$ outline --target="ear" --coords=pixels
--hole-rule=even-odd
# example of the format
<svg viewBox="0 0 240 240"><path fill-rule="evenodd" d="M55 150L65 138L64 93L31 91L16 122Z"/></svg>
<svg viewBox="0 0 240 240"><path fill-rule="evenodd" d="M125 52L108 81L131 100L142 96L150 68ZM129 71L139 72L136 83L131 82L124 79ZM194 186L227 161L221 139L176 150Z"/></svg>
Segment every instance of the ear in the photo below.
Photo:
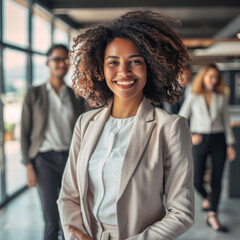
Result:
<svg viewBox="0 0 240 240"><path fill-rule="evenodd" d="M46 64L48 67L49 65L49 61L47 59Z"/></svg>

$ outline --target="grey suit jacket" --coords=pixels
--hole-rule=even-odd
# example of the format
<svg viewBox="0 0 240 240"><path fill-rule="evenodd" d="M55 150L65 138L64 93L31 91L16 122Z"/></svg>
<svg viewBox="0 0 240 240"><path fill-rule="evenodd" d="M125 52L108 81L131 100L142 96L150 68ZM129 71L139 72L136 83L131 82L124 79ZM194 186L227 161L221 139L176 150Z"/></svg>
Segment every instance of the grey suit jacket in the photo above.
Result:
<svg viewBox="0 0 240 240"><path fill-rule="evenodd" d="M230 125L228 110L228 100L226 96L222 94L213 93L209 111L203 94L195 95L197 94L190 93L187 98L184 102L178 114L190 120L190 129L192 133L204 134L225 132L226 138L226 142L230 145L235 143L235 139Z"/></svg>
<svg viewBox="0 0 240 240"><path fill-rule="evenodd" d="M118 225L119 239L144 240L167 240L176 238L183 233L193 224L194 214L193 166L192 155L191 150L192 144L186 120L180 116L167 114L167 112L151 105L146 99L143 99L136 116L129 144L126 152L121 171L120 185L116 202ZM58 205L65 236L69 240L77 239L68 231L67 226L69 224L73 225L92 236L92 230L90 224L90 215L88 205L88 162L95 147L111 111L111 106L108 108L103 108L91 111L81 115L76 124L70 149L69 158L65 170ZM166 208L164 207L163 198L164 194L166 197Z"/></svg>
<svg viewBox="0 0 240 240"><path fill-rule="evenodd" d="M22 109L21 126L21 140L22 160L23 164L27 164L31 162L31 160L36 156L41 145L43 141L46 128L47 124L48 114L48 95L46 87L46 84L38 86L29 88L27 92L24 100ZM67 86L72 103L74 112L74 116L71 123L73 130L76 121L79 115L83 113L85 110L84 104L84 100L82 99L77 100L72 89Z"/></svg>

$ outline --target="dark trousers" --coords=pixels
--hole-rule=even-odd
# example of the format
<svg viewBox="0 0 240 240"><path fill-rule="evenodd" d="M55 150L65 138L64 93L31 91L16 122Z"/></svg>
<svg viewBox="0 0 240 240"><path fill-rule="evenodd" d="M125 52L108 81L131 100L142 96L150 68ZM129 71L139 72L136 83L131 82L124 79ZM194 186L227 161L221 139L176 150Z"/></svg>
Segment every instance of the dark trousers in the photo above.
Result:
<svg viewBox="0 0 240 240"><path fill-rule="evenodd" d="M194 145L192 151L193 149L194 169L194 185L196 189L201 195L204 199L209 195L211 196L210 200L211 204L211 211L217 212L220 197L222 176L223 171L226 158L226 146L225 137L224 133L217 133L215 134L201 134L203 138L202 142L198 145ZM211 184L211 193L208 193L205 188L203 183L203 179L206 167L207 158L210 154L212 163Z"/></svg>
<svg viewBox="0 0 240 240"><path fill-rule="evenodd" d="M37 178L37 187L39 194L41 202L45 224L44 240L58 240L59 232L63 236L60 224L58 209L56 201L57 201L59 194L63 172L65 167L68 156L68 151L59 152L51 151L47 151L49 152L39 153L33 161L33 164L36 172Z"/></svg>

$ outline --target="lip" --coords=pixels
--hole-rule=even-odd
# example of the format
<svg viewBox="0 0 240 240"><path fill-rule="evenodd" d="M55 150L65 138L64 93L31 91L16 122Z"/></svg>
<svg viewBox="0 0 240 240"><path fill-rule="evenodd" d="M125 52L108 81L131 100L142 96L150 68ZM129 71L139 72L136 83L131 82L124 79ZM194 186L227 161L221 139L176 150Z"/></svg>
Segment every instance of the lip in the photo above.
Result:
<svg viewBox="0 0 240 240"><path fill-rule="evenodd" d="M67 69L65 68L58 68L57 70L67 71Z"/></svg>

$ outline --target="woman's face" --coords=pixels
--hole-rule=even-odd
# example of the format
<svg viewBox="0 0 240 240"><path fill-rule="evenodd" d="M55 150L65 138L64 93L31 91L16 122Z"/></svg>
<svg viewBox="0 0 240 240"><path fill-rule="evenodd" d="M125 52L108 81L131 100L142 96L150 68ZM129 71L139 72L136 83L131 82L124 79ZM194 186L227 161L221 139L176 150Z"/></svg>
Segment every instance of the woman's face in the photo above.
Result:
<svg viewBox="0 0 240 240"><path fill-rule="evenodd" d="M142 97L143 93L143 89L146 83L147 79L147 67L144 59L140 52L134 43L130 40L122 38L115 38L112 42L108 43L106 47L104 59L104 73L107 85L114 94L114 97L118 97L125 100L128 100L140 97Z"/></svg>
<svg viewBox="0 0 240 240"><path fill-rule="evenodd" d="M215 87L219 80L219 72L214 68L210 68L205 74L203 80L204 87L208 90L213 91Z"/></svg>

